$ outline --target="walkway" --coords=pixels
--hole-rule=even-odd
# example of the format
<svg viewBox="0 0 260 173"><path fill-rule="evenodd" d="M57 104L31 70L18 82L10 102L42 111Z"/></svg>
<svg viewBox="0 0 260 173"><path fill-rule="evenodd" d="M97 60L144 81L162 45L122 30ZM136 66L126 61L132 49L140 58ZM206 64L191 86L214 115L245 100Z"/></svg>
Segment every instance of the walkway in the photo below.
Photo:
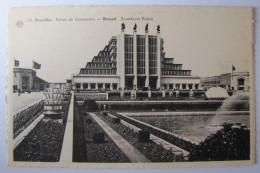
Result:
<svg viewBox="0 0 260 173"><path fill-rule="evenodd" d="M25 109L30 106L38 102L44 98L43 92L31 92L30 94L26 93L21 93L19 97L18 94L19 93L12 93L11 98L7 100L9 101L10 100L9 104L10 103L13 103L13 107L12 114L14 114L20 111Z"/></svg>
<svg viewBox="0 0 260 173"><path fill-rule="evenodd" d="M72 160L73 154L73 125L74 107L74 92L72 92L69 109L68 112L68 116L65 131L64 136L61 153L60 158L60 162L62 165L66 165L67 167L71 167Z"/></svg>
<svg viewBox="0 0 260 173"><path fill-rule="evenodd" d="M149 162L149 160L141 153L127 141L117 133L104 122L94 113L89 113L93 118L103 129L107 134L115 143L127 157L128 157L131 162Z"/></svg>

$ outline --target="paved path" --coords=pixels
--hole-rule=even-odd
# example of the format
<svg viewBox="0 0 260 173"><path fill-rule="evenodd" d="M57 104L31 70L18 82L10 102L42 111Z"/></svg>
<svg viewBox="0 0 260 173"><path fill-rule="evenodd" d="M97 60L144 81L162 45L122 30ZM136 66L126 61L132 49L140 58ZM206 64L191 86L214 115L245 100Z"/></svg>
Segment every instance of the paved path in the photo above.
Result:
<svg viewBox="0 0 260 173"><path fill-rule="evenodd" d="M141 153L127 141L117 133L104 122L94 113L89 113L93 118L103 129L108 135L116 144L121 150L129 159L132 162L149 162L149 160Z"/></svg>
<svg viewBox="0 0 260 173"><path fill-rule="evenodd" d="M61 153L60 158L60 162L62 165L66 165L67 167L71 167L72 160L73 154L73 125L74 107L74 92L72 92L69 109L68 114L68 116L65 131L64 136Z"/></svg>
<svg viewBox="0 0 260 173"><path fill-rule="evenodd" d="M34 129L37 124L43 119L44 115L45 114L42 114L37 118L22 132L13 140L13 149L15 149L23 140L31 131L33 129Z"/></svg>
<svg viewBox="0 0 260 173"><path fill-rule="evenodd" d="M19 93L14 93L10 96L13 97L9 100L12 101L9 103L13 103L13 111L12 111L13 113L18 111L19 110L23 109L30 105L43 99L44 97L43 92L33 92L29 94L27 93L21 93L19 97L18 94Z"/></svg>

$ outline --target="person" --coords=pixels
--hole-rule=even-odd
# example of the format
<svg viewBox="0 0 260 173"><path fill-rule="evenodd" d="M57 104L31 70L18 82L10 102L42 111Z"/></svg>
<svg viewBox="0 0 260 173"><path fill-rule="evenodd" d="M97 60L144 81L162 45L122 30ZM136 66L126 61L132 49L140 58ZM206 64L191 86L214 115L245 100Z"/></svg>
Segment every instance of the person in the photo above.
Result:
<svg viewBox="0 0 260 173"><path fill-rule="evenodd" d="M179 90L176 90L176 97L179 97Z"/></svg>
<svg viewBox="0 0 260 173"><path fill-rule="evenodd" d="M20 96L21 91L19 87L18 92L18 96Z"/></svg>
<svg viewBox="0 0 260 173"><path fill-rule="evenodd" d="M192 98L194 94L192 88L189 93L189 97Z"/></svg>

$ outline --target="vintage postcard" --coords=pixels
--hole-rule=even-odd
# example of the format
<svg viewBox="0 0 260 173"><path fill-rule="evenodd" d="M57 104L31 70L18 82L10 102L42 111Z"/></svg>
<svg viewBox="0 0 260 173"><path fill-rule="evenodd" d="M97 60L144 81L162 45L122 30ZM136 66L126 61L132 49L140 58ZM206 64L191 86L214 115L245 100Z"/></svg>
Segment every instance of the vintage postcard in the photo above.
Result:
<svg viewBox="0 0 260 173"><path fill-rule="evenodd" d="M8 47L7 56L8 60L7 93L6 97L8 126L7 135L8 166L27 167L111 168L160 168L252 165L256 163L255 133L256 128L254 70L254 24L253 9L249 7L152 6L86 6L84 7L45 7L13 8L9 9L8 26Z"/></svg>

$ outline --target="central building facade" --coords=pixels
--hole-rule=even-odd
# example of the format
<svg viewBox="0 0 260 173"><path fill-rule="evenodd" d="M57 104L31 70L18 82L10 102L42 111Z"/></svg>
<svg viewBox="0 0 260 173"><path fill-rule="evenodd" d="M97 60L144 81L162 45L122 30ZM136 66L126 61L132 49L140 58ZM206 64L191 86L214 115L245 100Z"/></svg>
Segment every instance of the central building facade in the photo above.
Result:
<svg viewBox="0 0 260 173"><path fill-rule="evenodd" d="M148 25L146 25L144 35L137 34L137 26L135 25L133 30L133 34L125 34L125 25L122 23L121 33L117 36L113 36L106 46L97 54L99 55L93 57L92 61L87 63L85 67L80 69L79 74L73 75L74 89L99 89L103 88L107 90L116 90L121 89L126 90L135 88L140 89L145 87L153 89L199 89L200 78L195 76L191 76L191 70L182 70L182 64L174 64L174 58L165 58L164 45L163 47L164 42L160 35L160 25L157 26L157 35L148 35Z"/></svg>

